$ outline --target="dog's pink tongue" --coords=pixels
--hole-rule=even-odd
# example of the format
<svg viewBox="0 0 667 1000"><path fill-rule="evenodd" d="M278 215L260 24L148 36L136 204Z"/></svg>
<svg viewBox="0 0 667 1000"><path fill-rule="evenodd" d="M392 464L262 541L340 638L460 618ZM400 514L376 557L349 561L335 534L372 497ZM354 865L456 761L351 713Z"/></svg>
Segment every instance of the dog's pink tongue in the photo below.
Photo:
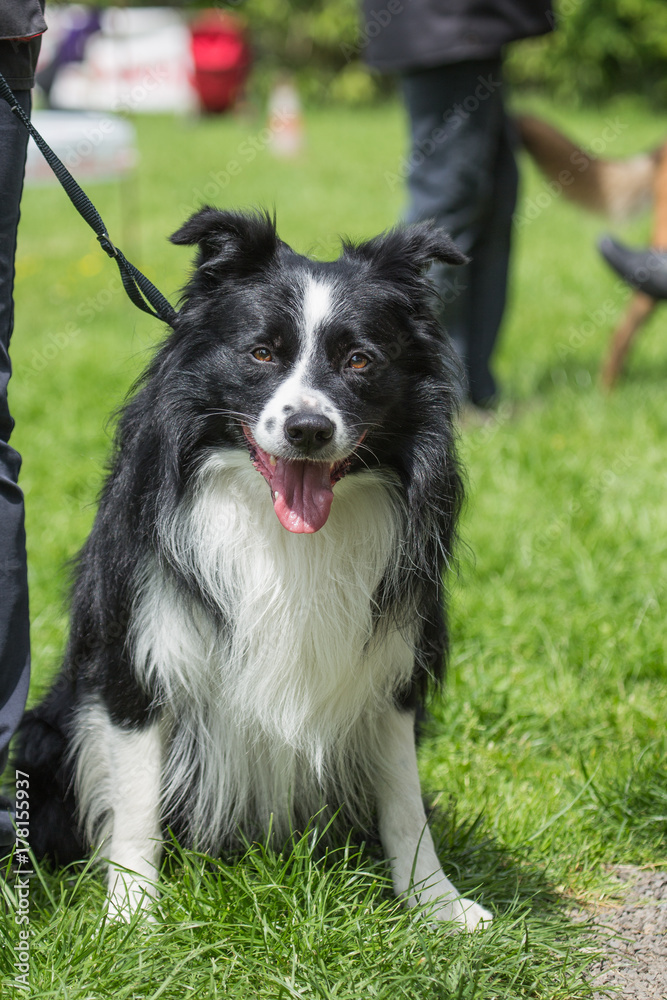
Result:
<svg viewBox="0 0 667 1000"><path fill-rule="evenodd" d="M329 515L333 497L330 468L327 463L307 461L290 461L278 459L271 481L271 486L275 511L283 527L294 533L314 533L325 524Z"/></svg>

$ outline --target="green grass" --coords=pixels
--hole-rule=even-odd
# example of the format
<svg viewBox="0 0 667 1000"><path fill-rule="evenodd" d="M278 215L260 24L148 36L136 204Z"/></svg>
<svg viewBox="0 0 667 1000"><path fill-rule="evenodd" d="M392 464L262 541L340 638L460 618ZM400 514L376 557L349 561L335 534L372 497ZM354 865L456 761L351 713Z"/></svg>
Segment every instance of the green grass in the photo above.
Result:
<svg viewBox="0 0 667 1000"><path fill-rule="evenodd" d="M55 997L84 998L91 996L120 998L195 997L356 998L366 996L381 998L550 996L565 999L581 995L575 986L590 958L584 947L589 940L562 915L540 887L541 876L526 876L523 888L497 880L496 891L504 916L481 935L452 935L447 925L430 926L421 912L405 910L392 896L385 870L371 851L350 847L316 857L314 838L306 835L282 855L255 845L234 865L175 849L168 859L157 921L148 925L138 918L129 927L100 919L105 893L99 879L87 869L69 878L42 876L32 892L33 936L30 959L37 973L29 996L37 1000ZM455 844L452 854L470 868L471 855ZM0 962L11 976L12 947L7 947Z"/></svg>
<svg viewBox="0 0 667 1000"><path fill-rule="evenodd" d="M666 864L667 792L664 607L667 602L665 468L667 350L661 309L645 328L621 386L609 397L598 388L597 374L611 329L629 297L596 255L594 240L608 226L546 192L531 164L522 161L522 209L542 204L536 219L517 230L511 302L496 364L505 398L492 424L463 432L462 447L470 481L459 573L451 582L453 651L446 692L433 707L420 752L424 790L436 804L432 825L445 866L459 886L498 914L490 932L455 937L396 904L375 847L323 856L306 837L281 854L255 845L235 864L175 851L166 866L158 923L120 928L102 921L103 885L95 869L34 876L31 894L31 994L37 998L310 997L583 998L593 989L580 978L591 944L567 915L573 902L606 894L608 866L618 863ZM64 565L87 535L109 443L109 418L162 334L158 323L138 313L121 292L115 271L57 188L26 191L20 237L11 395L28 509L35 698L57 666L66 629ZM387 182L404 155L402 112L392 105L378 109L309 113L307 150L296 163L275 162L263 148L228 184L223 173L264 123L220 119L193 123L155 118L136 120L142 162L132 183L90 187L115 241L175 300L190 258L165 240L202 197L223 206L275 205L282 236L299 250L333 257L336 233L367 237L392 224L401 213L403 191ZM660 142L667 124L633 102L577 113L526 101L585 143L597 143L608 119L617 124L606 153L619 156ZM17 932L13 876L5 886L3 974L9 987ZM646 218L621 231L627 241L641 243L649 235Z"/></svg>

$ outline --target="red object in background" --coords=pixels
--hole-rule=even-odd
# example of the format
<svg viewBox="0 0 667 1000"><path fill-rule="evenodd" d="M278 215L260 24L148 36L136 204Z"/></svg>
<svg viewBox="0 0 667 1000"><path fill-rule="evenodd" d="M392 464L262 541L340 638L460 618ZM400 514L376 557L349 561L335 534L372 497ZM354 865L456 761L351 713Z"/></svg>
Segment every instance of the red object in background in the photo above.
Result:
<svg viewBox="0 0 667 1000"><path fill-rule="evenodd" d="M234 15L216 10L210 10L205 12L191 24L191 48L194 64L194 84L204 110L211 112L221 112L233 106L246 80L251 62L250 49L245 36L244 28Z"/></svg>

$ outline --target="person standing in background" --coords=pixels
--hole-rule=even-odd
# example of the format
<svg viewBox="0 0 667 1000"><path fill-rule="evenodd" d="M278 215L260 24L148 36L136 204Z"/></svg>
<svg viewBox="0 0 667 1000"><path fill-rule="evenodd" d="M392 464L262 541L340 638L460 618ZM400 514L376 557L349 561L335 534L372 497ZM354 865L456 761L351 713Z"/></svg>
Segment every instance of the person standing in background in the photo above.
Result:
<svg viewBox="0 0 667 1000"><path fill-rule="evenodd" d="M28 692L30 672L29 615L23 496L17 482L22 458L8 443L14 424L8 406L8 384L11 373L9 346L14 320L13 291L16 242L27 147L28 133L4 100L0 99L0 774L7 764L9 742L22 716ZM42 33L46 30L43 0L3 0L0 4L0 71L13 91L20 106L29 115L31 107L31 92ZM0 844L12 843L15 838L9 801L0 799Z"/></svg>
<svg viewBox="0 0 667 1000"><path fill-rule="evenodd" d="M484 408L492 405L498 393L489 364L505 308L512 225L518 182L512 125L505 110L501 52L508 42L549 32L555 23L549 0L389 0L380 12L373 0L363 0L367 64L380 71L399 74L412 133L407 180L409 200L406 222L433 220L450 234L460 249L472 259L464 268L436 265L432 274L442 302L442 319L465 365L467 399L473 404Z"/></svg>

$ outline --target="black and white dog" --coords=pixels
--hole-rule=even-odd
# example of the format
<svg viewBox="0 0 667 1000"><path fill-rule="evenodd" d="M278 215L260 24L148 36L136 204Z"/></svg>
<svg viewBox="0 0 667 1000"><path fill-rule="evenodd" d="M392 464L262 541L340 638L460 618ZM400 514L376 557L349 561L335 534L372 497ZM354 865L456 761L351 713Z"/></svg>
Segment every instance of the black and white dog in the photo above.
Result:
<svg viewBox="0 0 667 1000"><path fill-rule="evenodd" d="M109 861L110 910L124 916L154 894L165 829L203 851L216 852L268 833L283 839L322 811L364 829L378 829L398 895L432 905L433 915L471 929L491 918L477 903L461 898L440 868L422 805L414 739L415 710L441 675L446 645L442 577L450 558L462 487L452 439L457 366L433 313L432 290L424 271L433 260L459 263L465 260L446 235L427 225L399 229L360 245L344 244L340 259L322 264L294 252L279 239L269 217L222 212L206 207L172 236L173 243L200 246L175 328L153 360L121 415L114 456L91 534L80 555L73 597L71 632L62 674L40 706L25 715L15 765L31 775L31 841L36 852L66 863L97 843Z"/></svg>

